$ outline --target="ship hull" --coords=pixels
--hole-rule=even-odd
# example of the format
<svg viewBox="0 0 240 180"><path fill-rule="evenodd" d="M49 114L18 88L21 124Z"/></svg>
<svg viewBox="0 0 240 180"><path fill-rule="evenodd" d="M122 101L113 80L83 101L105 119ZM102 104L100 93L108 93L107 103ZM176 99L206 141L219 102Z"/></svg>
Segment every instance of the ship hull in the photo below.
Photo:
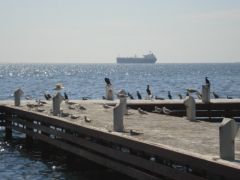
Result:
<svg viewBox="0 0 240 180"><path fill-rule="evenodd" d="M140 58L117 58L117 63L123 64L130 63L143 63L152 64L156 62L156 59L152 59Z"/></svg>

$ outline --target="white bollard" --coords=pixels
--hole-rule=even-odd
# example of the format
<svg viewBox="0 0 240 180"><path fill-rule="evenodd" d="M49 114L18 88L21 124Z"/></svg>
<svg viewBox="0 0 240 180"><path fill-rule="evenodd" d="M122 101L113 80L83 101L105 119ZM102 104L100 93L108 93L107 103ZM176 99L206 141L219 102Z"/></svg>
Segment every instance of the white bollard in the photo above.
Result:
<svg viewBox="0 0 240 180"><path fill-rule="evenodd" d="M118 105L117 103L113 110L113 127L114 131L123 132L124 128L123 122L123 118L124 114L122 106L120 104L119 102Z"/></svg>
<svg viewBox="0 0 240 180"><path fill-rule="evenodd" d="M192 121L196 120L196 103L193 97L192 96L188 96L184 101L184 105L186 106L186 111L187 119Z"/></svg>
<svg viewBox="0 0 240 180"><path fill-rule="evenodd" d="M114 100L113 89L112 85L110 84L106 84L106 99L109 100Z"/></svg>
<svg viewBox="0 0 240 180"><path fill-rule="evenodd" d="M64 98L61 94L62 93L58 92L57 93L53 98L53 115L55 116L60 115L60 106L61 102L65 99Z"/></svg>
<svg viewBox="0 0 240 180"><path fill-rule="evenodd" d="M239 126L235 121L235 120L227 118L224 118L219 128L219 132L220 148L220 157L221 159L230 160L234 160L235 158L235 137L239 128Z"/></svg>
<svg viewBox="0 0 240 180"><path fill-rule="evenodd" d="M15 106L20 106L21 102L21 97L24 93L20 88L18 89L14 92L14 98Z"/></svg>
<svg viewBox="0 0 240 180"><path fill-rule="evenodd" d="M202 85L202 102L205 103L209 103L210 101L210 86L208 85Z"/></svg>
<svg viewBox="0 0 240 180"><path fill-rule="evenodd" d="M122 107L123 111L124 114L128 114L127 107L127 97L128 97L126 92L123 88L122 90L120 90L117 96L119 98L120 102L120 106Z"/></svg>

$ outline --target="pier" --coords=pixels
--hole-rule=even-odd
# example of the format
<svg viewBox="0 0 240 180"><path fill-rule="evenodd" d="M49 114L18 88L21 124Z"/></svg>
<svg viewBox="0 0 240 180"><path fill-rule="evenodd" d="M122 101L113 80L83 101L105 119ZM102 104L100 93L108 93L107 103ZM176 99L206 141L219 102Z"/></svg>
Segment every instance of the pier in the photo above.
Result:
<svg viewBox="0 0 240 180"><path fill-rule="evenodd" d="M186 119L186 108L183 100L127 100L128 113L124 117L124 130L121 132L114 131L113 124L113 112L118 100L113 101L103 100L88 100L84 101L74 100L70 102L62 102L61 107L61 113L53 117L51 100L40 104L33 101L23 101L20 106L15 106L13 101L0 101L0 125L5 127L6 136L11 137L13 130L26 134L26 139L30 142L35 140L39 140L55 146L69 152L137 179L145 180L169 179L199 180L210 179L233 180L240 179L240 133L237 134L235 140L235 160L224 160L219 157L219 129L222 119L227 117L239 121L240 115L240 99L218 99L206 104L196 100L196 121L191 121ZM155 106L162 108L165 107L172 111L169 115L152 112ZM138 107L147 112L143 115L137 111ZM104 105L108 105L107 109Z"/></svg>

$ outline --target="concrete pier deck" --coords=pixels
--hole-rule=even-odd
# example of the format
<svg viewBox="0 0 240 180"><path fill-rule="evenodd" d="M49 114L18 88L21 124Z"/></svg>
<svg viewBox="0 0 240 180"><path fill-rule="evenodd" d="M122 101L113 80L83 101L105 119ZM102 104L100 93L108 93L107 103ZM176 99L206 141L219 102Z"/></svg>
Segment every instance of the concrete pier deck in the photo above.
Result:
<svg viewBox="0 0 240 180"><path fill-rule="evenodd" d="M81 101L75 100L70 104L64 102L60 105L63 111L63 115L69 114L69 116L63 117L53 116L51 112L52 104L50 101L38 108L29 105L38 104L33 101L23 101L20 107L15 107L11 101L1 101L0 106L8 107L25 112L29 112L47 117L52 117L67 123L100 131L109 134L129 139L134 141L141 142L159 147L170 149L185 154L192 155L197 157L229 166L231 166L240 170L240 132L238 132L235 141L235 153L236 161L227 161L219 159L219 129L220 123L216 122L194 121L190 121L183 117L178 117L154 113L148 112L148 114L140 114L137 110L129 109L129 114L124 116L124 122L125 132L113 132L113 106L107 109L102 106L106 103L112 105L114 105L117 101L93 100ZM159 101L148 102L150 101L132 101L128 104L147 104L156 105ZM139 135L131 135L130 130L136 131L140 133ZM168 103L177 103L182 104L181 99L176 101L171 101ZM91 119L91 122L87 122L83 119L86 116ZM233 101L219 100L218 102L228 103ZM71 115L80 116L76 119L72 119ZM86 108L86 110L80 110L80 105ZM240 100L233 100L239 104ZM42 112L38 112L40 108Z"/></svg>

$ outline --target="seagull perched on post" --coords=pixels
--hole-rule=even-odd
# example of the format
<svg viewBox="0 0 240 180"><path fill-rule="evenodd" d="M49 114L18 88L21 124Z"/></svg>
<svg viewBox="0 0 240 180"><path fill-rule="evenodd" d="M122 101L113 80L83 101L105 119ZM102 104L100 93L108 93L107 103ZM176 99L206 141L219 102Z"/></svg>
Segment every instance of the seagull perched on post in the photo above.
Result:
<svg viewBox="0 0 240 180"><path fill-rule="evenodd" d="M205 79L206 85L210 86L211 83L210 82L208 79L208 77L205 77Z"/></svg>
<svg viewBox="0 0 240 180"><path fill-rule="evenodd" d="M110 79L109 78L105 78L105 81L107 85L111 85Z"/></svg>
<svg viewBox="0 0 240 180"><path fill-rule="evenodd" d="M138 99L142 99L142 97L139 91L137 91L137 95Z"/></svg>

